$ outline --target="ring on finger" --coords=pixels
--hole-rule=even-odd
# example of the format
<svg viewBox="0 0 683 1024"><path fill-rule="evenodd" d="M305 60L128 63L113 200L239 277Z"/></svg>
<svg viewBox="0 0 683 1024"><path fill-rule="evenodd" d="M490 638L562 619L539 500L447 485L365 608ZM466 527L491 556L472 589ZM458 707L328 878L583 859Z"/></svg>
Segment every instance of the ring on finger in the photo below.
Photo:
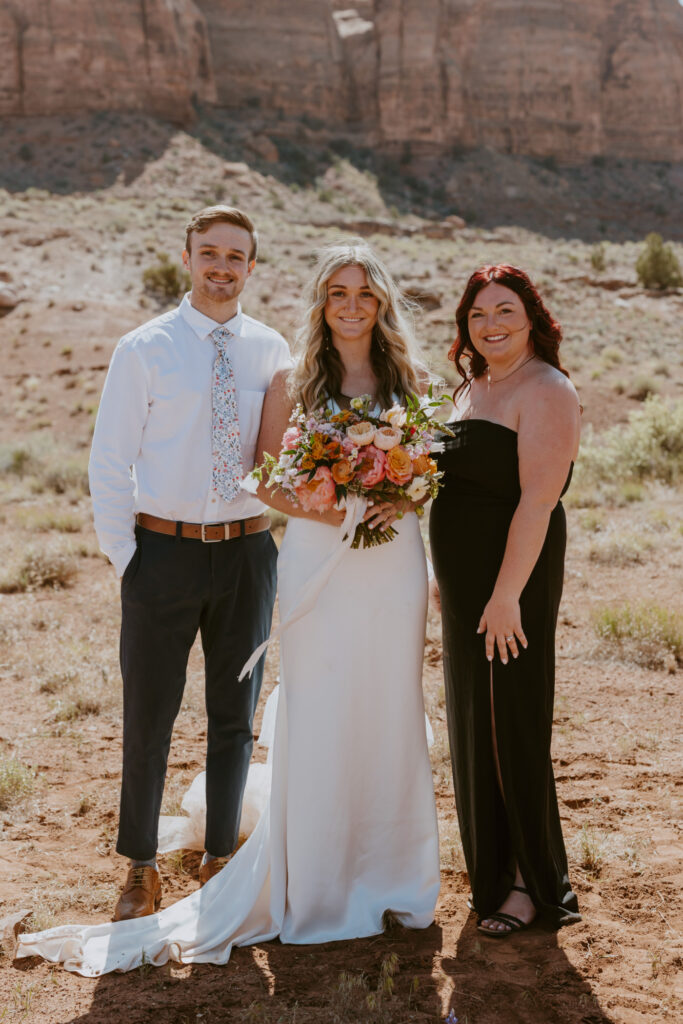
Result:
<svg viewBox="0 0 683 1024"><path fill-rule="evenodd" d="M506 635L504 638L507 643L508 641L508 643L514 640L514 635Z"/></svg>

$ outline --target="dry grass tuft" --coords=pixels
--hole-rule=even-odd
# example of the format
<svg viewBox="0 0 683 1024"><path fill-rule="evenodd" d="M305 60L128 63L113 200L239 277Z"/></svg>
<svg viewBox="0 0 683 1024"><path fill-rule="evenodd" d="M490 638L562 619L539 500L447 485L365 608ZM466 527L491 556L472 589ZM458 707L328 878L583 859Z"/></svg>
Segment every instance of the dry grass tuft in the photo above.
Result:
<svg viewBox="0 0 683 1024"><path fill-rule="evenodd" d="M36 590L47 587L57 589L68 587L73 581L77 571L76 563L71 552L55 547L47 547L43 549L29 548L25 550L23 557L14 567L6 571L0 579L0 593L17 593Z"/></svg>
<svg viewBox="0 0 683 1024"><path fill-rule="evenodd" d="M35 774L32 769L22 764L16 759L12 757L0 757L0 811L5 811L22 803L33 792L35 784Z"/></svg>
<svg viewBox="0 0 683 1024"><path fill-rule="evenodd" d="M646 551L651 550L653 546L652 542L644 540L639 537L624 536L607 538L592 544L589 550L589 560L597 564L623 567L643 563Z"/></svg>
<svg viewBox="0 0 683 1024"><path fill-rule="evenodd" d="M101 708L100 702L90 697L84 696L77 696L74 700L70 700L63 703L59 700L53 717L53 721L58 722L72 722L86 717L92 715L99 715Z"/></svg>
<svg viewBox="0 0 683 1024"><path fill-rule="evenodd" d="M79 533L83 527L83 520L78 516L68 511L60 511L53 509L29 508L17 509L16 518L17 524L22 527L33 531L44 532L53 531L63 533Z"/></svg>
<svg viewBox="0 0 683 1024"><path fill-rule="evenodd" d="M618 653L639 665L648 668L675 670L677 665L683 664L683 616L655 604L645 604L633 605L625 604L618 607L605 606L594 614L594 627L599 637L613 646Z"/></svg>
<svg viewBox="0 0 683 1024"><path fill-rule="evenodd" d="M597 878L601 874L604 858L604 842L589 826L584 825L579 836L580 866L592 877Z"/></svg>
<svg viewBox="0 0 683 1024"><path fill-rule="evenodd" d="M70 911L74 909L85 912L96 913L106 912L112 908L118 894L117 886L110 882L95 882L90 878L80 878L73 884L64 884L54 881L37 893L31 916L27 922L27 931L41 931L54 925L58 916L66 910Z"/></svg>

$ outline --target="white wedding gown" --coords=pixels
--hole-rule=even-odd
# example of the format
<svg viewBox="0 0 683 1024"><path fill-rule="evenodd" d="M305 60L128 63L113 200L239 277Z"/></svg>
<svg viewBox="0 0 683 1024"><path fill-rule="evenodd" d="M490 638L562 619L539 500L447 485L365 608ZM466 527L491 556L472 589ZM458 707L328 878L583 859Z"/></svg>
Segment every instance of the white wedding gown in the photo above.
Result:
<svg viewBox="0 0 683 1024"><path fill-rule="evenodd" d="M132 969L144 962L161 965L169 961L224 964L233 947L279 938L284 943L316 943L367 936L382 932L384 911L391 911L408 927L422 928L432 923L439 884L437 823L421 687L427 592L426 561L417 518L412 512L395 524L399 535L391 542L370 549L346 550L310 612L290 626L281 637L281 675L271 762L271 796L253 832L224 869L199 890L157 914L134 920L90 926L68 925L20 936L17 957L38 955L88 977ZM306 519L290 519L277 563L281 621L305 599L308 583L339 542L338 529Z"/></svg>

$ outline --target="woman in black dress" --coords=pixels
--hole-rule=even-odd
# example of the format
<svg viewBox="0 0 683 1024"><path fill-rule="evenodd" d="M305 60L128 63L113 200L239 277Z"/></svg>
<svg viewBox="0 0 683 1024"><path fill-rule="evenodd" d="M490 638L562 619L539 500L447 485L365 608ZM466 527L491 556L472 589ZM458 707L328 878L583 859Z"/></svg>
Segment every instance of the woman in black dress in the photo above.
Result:
<svg viewBox="0 0 683 1024"><path fill-rule="evenodd" d="M455 395L454 436L446 439L438 467L445 471L444 485L429 516L431 547L442 610L447 713L460 830L480 931L497 938L522 929L539 917L557 927L579 919L577 899L570 887L550 754L554 688L554 637L562 588L566 531L560 496L568 486L579 440L580 407L576 393L558 359L561 328L550 315L526 273L509 265L480 268L470 278L456 313L458 335L450 354L463 380Z"/></svg>

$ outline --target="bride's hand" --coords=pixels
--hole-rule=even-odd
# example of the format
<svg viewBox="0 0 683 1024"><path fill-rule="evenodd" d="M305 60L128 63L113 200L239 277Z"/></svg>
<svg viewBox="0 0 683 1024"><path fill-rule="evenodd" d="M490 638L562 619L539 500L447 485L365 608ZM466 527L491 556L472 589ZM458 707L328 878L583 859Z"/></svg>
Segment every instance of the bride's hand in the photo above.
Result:
<svg viewBox="0 0 683 1024"><path fill-rule="evenodd" d="M401 518L408 511L413 510L418 506L406 499L394 503L390 502L377 502L373 505L369 505L364 514L363 519L371 529L385 530L394 523L396 519Z"/></svg>

